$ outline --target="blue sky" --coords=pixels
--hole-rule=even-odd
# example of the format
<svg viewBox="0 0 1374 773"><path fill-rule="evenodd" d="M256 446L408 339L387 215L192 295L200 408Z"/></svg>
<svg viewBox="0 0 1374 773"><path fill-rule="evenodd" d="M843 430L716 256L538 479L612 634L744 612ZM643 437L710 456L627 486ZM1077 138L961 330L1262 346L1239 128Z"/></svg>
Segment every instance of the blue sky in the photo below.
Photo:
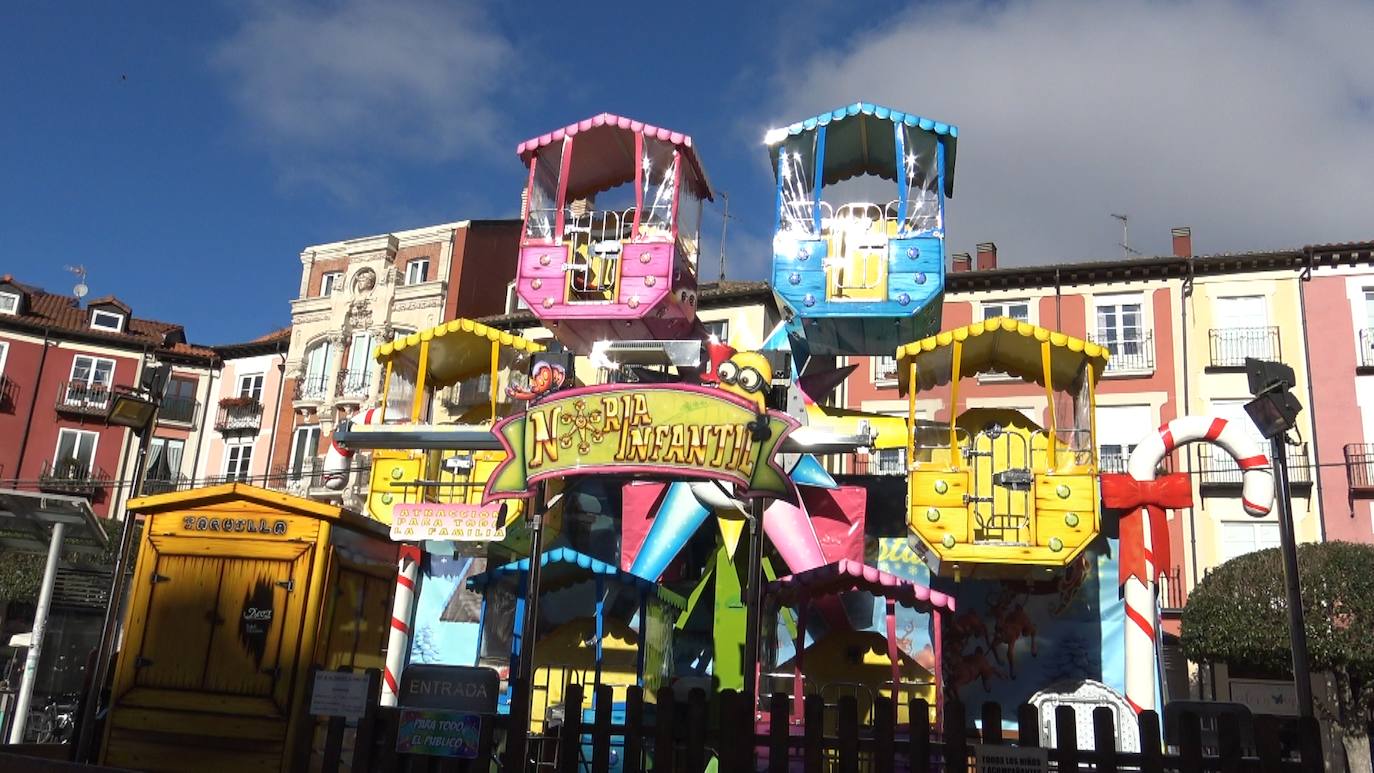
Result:
<svg viewBox="0 0 1374 773"><path fill-rule="evenodd" d="M514 215L523 178L513 145L526 138L604 110L692 133L715 185L731 195L730 275L762 279L771 223L771 181L761 140L765 129L862 98L960 125L960 170L949 212L951 252L994 239L1008 265L1119 257L1120 229L1108 212L1130 213L1132 246L1150 255L1168 251L1168 227L1191 224L1199 252L1224 252L1371 238L1369 182L1374 176L1374 78L1361 53L1374 17L1370 4L1323 0L1296 10L1280 3L1029 0L995 3L805 3L503 3L343 0L311 3L16 3L0 9L0 91L9 110L0 133L0 270L58 292L74 284L64 265L83 264L93 294L117 293L140 315L183 323L193 340L212 343L249 339L285 322L299 282L299 252L311 244L458 219ZM721 223L718 207L704 219L707 254L714 257Z"/></svg>

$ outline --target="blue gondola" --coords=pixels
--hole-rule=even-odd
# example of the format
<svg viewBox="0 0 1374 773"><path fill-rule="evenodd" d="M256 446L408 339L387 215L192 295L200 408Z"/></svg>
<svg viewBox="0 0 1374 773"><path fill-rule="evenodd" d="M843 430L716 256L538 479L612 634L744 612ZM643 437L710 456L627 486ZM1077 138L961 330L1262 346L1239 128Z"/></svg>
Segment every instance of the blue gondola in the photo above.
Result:
<svg viewBox="0 0 1374 773"><path fill-rule="evenodd" d="M794 349L800 356L850 354L891 355L898 345L939 332L945 273L944 201L952 192L958 127L868 103L857 103L769 132L765 140L772 156L777 185L772 285L786 317ZM874 195L876 180L893 182Z"/></svg>

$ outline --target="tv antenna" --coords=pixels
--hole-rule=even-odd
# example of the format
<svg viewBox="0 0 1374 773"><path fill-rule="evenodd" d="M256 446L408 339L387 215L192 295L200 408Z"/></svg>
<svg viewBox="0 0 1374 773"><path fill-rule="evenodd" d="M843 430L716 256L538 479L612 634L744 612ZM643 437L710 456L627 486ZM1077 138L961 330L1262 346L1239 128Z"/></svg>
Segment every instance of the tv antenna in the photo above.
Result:
<svg viewBox="0 0 1374 773"><path fill-rule="evenodd" d="M731 217L729 213L729 204L728 193L721 191L720 194L723 201L722 226L722 232L720 246L720 265L719 282L724 283L726 276L726 237L728 222Z"/></svg>
<svg viewBox="0 0 1374 773"><path fill-rule="evenodd" d="M72 291L79 304L84 297L89 293L89 289L86 283L87 272L83 265L79 265L73 266L69 265L64 267L68 272L75 274L78 278L78 283L74 286Z"/></svg>
<svg viewBox="0 0 1374 773"><path fill-rule="evenodd" d="M1122 240L1119 245L1123 251L1123 258L1127 258L1133 255L1140 255L1141 253L1129 246L1128 229L1128 223L1129 217L1125 214L1111 213L1111 217L1120 221L1122 225L1123 233Z"/></svg>

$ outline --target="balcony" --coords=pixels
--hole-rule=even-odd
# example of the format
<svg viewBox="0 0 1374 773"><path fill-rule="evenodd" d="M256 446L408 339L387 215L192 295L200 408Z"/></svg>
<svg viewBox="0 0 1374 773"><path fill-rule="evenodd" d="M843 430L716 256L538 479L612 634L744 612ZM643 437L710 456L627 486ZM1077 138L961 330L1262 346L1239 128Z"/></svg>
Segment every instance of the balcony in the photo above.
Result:
<svg viewBox="0 0 1374 773"><path fill-rule="evenodd" d="M879 450L866 454L851 454L851 474L862 475L903 476L907 474L905 460L906 452L904 448Z"/></svg>
<svg viewBox="0 0 1374 773"><path fill-rule="evenodd" d="M898 362L895 357L885 356L874 358L873 363L874 383L880 383L896 382L898 376Z"/></svg>
<svg viewBox="0 0 1374 773"><path fill-rule="evenodd" d="M311 374L301 378L296 382L293 395L293 401L322 401L329 396L330 388L327 377L323 374Z"/></svg>
<svg viewBox="0 0 1374 773"><path fill-rule="evenodd" d="M54 463L45 461L39 475L39 488L43 491L58 493L73 494L92 497L100 490L109 486L110 480L108 475L101 469L74 459L69 459Z"/></svg>
<svg viewBox="0 0 1374 773"><path fill-rule="evenodd" d="M1200 485L1203 487L1240 489L1242 483L1242 472L1234 459L1224 450L1217 446L1206 444L1197 446L1199 465ZM1312 471L1307 443L1288 446L1287 451L1290 487L1295 488L1312 486Z"/></svg>
<svg viewBox="0 0 1374 773"><path fill-rule="evenodd" d="M1097 335L1090 336L1089 340L1107 348L1111 354L1104 375L1109 376L1135 374L1152 374L1155 368L1155 351L1152 331L1141 331L1131 338L1123 338L1113 330L1104 335L1100 330Z"/></svg>
<svg viewBox="0 0 1374 773"><path fill-rule="evenodd" d="M1164 614L1181 613L1186 604L1187 594L1181 567L1175 566L1165 571L1159 585L1159 601Z"/></svg>
<svg viewBox="0 0 1374 773"><path fill-rule="evenodd" d="M1246 358L1266 360L1278 360L1280 351L1279 329L1275 327L1264 327L1209 329L1210 353L1209 368L1220 369L1244 368Z"/></svg>
<svg viewBox="0 0 1374 773"><path fill-rule="evenodd" d="M1365 497L1374 497L1374 444L1349 444L1344 447L1344 456L1348 485L1352 496Z"/></svg>
<svg viewBox="0 0 1374 773"><path fill-rule="evenodd" d="M108 385L83 382L65 382L60 384L55 409L60 413L103 417L107 415L111 400L111 391Z"/></svg>
<svg viewBox="0 0 1374 773"><path fill-rule="evenodd" d="M4 376L0 376L0 412L11 413L15 412L18 400L18 384L14 380Z"/></svg>
<svg viewBox="0 0 1374 773"><path fill-rule="evenodd" d="M193 424L195 420L199 406L198 401L192 398L178 397L164 397L159 405L158 416L158 421L164 423Z"/></svg>
<svg viewBox="0 0 1374 773"><path fill-rule="evenodd" d="M191 488L191 481L184 475L176 474L163 476L145 478L141 490L141 495L148 496L178 491Z"/></svg>
<svg viewBox="0 0 1374 773"><path fill-rule="evenodd" d="M219 408L214 428L221 433L248 432L257 432L261 425L263 406L258 400L251 398L226 398L220 401Z"/></svg>
<svg viewBox="0 0 1374 773"><path fill-rule="evenodd" d="M1129 454L1110 454L1100 453L1098 457L1098 470L1102 473L1128 473ZM1156 469L1156 475L1162 475L1173 472L1172 454L1162 459Z"/></svg>
<svg viewBox="0 0 1374 773"><path fill-rule="evenodd" d="M1374 372L1374 329L1367 329L1359 330L1359 345L1357 355L1357 372L1366 374Z"/></svg>
<svg viewBox="0 0 1374 773"><path fill-rule="evenodd" d="M340 401L357 403L370 396L373 379L371 370L357 370L341 369L338 373L336 384L336 395Z"/></svg>

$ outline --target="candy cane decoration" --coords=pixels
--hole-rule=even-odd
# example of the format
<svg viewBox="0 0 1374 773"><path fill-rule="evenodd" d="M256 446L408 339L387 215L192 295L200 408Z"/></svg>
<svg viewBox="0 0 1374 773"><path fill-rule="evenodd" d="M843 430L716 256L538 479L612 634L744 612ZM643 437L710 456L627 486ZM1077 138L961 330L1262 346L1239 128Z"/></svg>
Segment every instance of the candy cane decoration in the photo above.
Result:
<svg viewBox="0 0 1374 773"><path fill-rule="evenodd" d="M410 648L410 634L413 623L414 605L421 553L417 545L401 544L399 550L399 563L388 643L381 697L381 706L397 706L399 678L407 662Z"/></svg>
<svg viewBox="0 0 1374 773"><path fill-rule="evenodd" d="M326 453L323 465L322 482L324 488L334 491L342 490L346 486L350 472L349 468L351 459L354 454L354 450L341 447L333 437L331 432L330 446ZM380 408L370 408L363 411L353 419L353 423L364 425L372 424L380 419L381 412Z"/></svg>
<svg viewBox="0 0 1374 773"><path fill-rule="evenodd" d="M1137 445L1128 460L1128 475L1142 487L1154 481L1159 463L1178 446L1193 442L1206 442L1221 447L1234 459L1242 472L1242 506L1248 514L1260 518L1271 511L1275 495L1272 468L1269 458L1243 426L1221 417L1204 415L1181 417L1164 425ZM1126 700L1138 711L1155 710L1155 681L1157 657L1157 575L1167 567L1168 544L1153 545L1155 535L1167 536L1161 506L1168 503L1150 501L1150 492L1139 500L1141 515L1151 520L1139 528L1144 564L1144 579L1133 571L1125 580L1125 615ZM1156 564L1155 555L1167 559ZM1123 534L1122 555L1127 551Z"/></svg>

